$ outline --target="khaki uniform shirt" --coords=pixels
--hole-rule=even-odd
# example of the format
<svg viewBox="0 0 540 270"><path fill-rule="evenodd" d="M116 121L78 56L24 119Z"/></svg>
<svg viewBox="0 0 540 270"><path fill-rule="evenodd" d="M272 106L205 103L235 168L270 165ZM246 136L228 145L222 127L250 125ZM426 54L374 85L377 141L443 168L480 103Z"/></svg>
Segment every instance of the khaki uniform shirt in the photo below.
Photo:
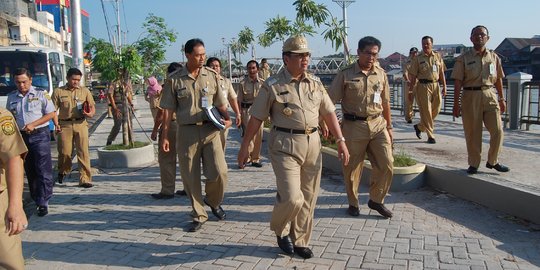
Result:
<svg viewBox="0 0 540 270"><path fill-rule="evenodd" d="M429 55L422 51L412 61L412 63L408 71L410 75L414 75L418 80L428 80L439 81L439 76L441 69L444 73L445 67L444 62L441 57L438 53L433 51Z"/></svg>
<svg viewBox="0 0 540 270"><path fill-rule="evenodd" d="M338 73L333 81L329 91L329 95L334 102L341 102L342 109L343 113L351 114L362 117L374 116L382 114L383 109L382 104L389 103L389 86L387 76L385 72L381 67L374 65L367 75L361 70L357 62L350 65ZM380 95L381 102L375 103L376 95Z"/></svg>
<svg viewBox="0 0 540 270"><path fill-rule="evenodd" d="M454 79L461 80L463 84L463 87L471 87L494 86L497 80L505 76L502 67L500 59L494 51L487 50L483 53L480 53L471 48L470 50L459 56L456 60L451 77Z"/></svg>
<svg viewBox="0 0 540 270"><path fill-rule="evenodd" d="M270 77L271 75L271 74L270 70L265 68L261 68L258 73L258 75L263 81Z"/></svg>
<svg viewBox="0 0 540 270"><path fill-rule="evenodd" d="M234 89L231 81L227 78L220 76L219 77L219 82L218 80L219 86L224 96L226 97L227 101L227 105L230 106L229 100L234 99L232 100L237 100L237 95Z"/></svg>
<svg viewBox="0 0 540 270"><path fill-rule="evenodd" d="M285 68L278 73L265 81L251 109L251 115L256 118L263 121L270 117L274 126L285 128L303 130L310 128L317 127L319 123L319 116L335 112L335 108L319 78L314 75L306 73L300 81L294 80ZM287 115L284 111L285 107L291 109L291 114Z"/></svg>
<svg viewBox="0 0 540 270"><path fill-rule="evenodd" d="M403 72L403 76L404 80L406 77L409 81L410 80L409 75L409 70L411 67L413 58L408 58L402 68Z"/></svg>
<svg viewBox="0 0 540 270"><path fill-rule="evenodd" d="M218 78L214 70L205 67L201 68L200 72L197 78L193 78L185 67L177 72L171 73L164 86L161 96L160 107L164 109L176 110L177 120L178 125L182 125L195 124L209 119L203 109L203 98L207 101L207 105L221 106L226 105L227 99L219 89Z"/></svg>
<svg viewBox="0 0 540 270"><path fill-rule="evenodd" d="M254 101L256 96L258 95L259 91L263 84L264 80L258 77L255 81L253 81L248 77L247 77L240 83L238 93L238 100L242 103L253 104Z"/></svg>
<svg viewBox="0 0 540 270"><path fill-rule="evenodd" d="M26 146L19 132L14 118L10 112L3 108L0 108L0 177L0 192L1 192L7 189L6 169L6 165L9 160L15 156L24 154L28 151Z"/></svg>
<svg viewBox="0 0 540 270"><path fill-rule="evenodd" d="M82 104L86 101L91 105L95 105L95 102L91 93L86 87L80 87L75 89L71 89L66 86L55 89L52 96L52 100L54 104L58 110L58 119L61 120L83 118L84 116L82 113Z"/></svg>

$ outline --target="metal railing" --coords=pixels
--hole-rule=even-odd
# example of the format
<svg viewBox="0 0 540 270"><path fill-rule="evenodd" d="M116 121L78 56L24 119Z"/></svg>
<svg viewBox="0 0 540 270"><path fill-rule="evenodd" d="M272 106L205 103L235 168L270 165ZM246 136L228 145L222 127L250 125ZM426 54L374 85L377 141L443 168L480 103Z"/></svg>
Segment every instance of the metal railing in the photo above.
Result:
<svg viewBox="0 0 540 270"><path fill-rule="evenodd" d="M521 114L519 118L520 120L520 126L524 125L526 126L526 130L530 130L530 125L534 124L536 125L540 125L540 88L540 82L528 82L523 84L521 91Z"/></svg>

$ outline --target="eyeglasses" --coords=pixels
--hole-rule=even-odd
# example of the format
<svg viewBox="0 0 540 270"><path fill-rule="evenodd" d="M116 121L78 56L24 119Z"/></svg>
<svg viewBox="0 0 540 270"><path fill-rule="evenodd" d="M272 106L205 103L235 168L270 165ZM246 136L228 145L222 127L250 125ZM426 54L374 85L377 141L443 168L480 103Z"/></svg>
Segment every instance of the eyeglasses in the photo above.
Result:
<svg viewBox="0 0 540 270"><path fill-rule="evenodd" d="M378 54L379 53L376 53L363 51L361 52L360 53L370 57L377 58Z"/></svg>
<svg viewBox="0 0 540 270"><path fill-rule="evenodd" d="M297 57L300 58L307 58L311 57L311 53L294 53L290 52L292 53L287 53L291 56Z"/></svg>

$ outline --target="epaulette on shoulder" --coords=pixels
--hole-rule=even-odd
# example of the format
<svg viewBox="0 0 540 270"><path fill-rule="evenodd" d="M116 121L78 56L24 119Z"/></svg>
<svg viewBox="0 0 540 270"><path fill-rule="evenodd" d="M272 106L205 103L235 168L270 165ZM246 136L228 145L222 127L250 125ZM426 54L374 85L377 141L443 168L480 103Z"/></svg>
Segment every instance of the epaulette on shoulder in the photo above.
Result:
<svg viewBox="0 0 540 270"><path fill-rule="evenodd" d="M174 75L179 73L182 69L180 68L181 69L176 69L176 70L168 74L167 73L167 78L168 78Z"/></svg>
<svg viewBox="0 0 540 270"><path fill-rule="evenodd" d="M206 66L203 67L207 70L207 71L212 72L212 73L217 75L217 72L213 69Z"/></svg>
<svg viewBox="0 0 540 270"><path fill-rule="evenodd" d="M269 85L267 86L271 86L277 82L277 79L273 76L269 77L265 82Z"/></svg>
<svg viewBox="0 0 540 270"><path fill-rule="evenodd" d="M320 78L318 76L314 75L315 74L308 73L308 77L309 79L314 81L317 82L321 82Z"/></svg>

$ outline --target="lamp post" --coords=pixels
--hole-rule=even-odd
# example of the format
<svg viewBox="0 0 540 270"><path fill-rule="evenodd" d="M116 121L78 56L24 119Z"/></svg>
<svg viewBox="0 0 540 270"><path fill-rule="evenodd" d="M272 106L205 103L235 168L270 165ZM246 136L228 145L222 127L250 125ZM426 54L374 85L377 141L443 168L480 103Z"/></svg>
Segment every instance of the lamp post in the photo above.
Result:
<svg viewBox="0 0 540 270"><path fill-rule="evenodd" d="M333 2L337 3L342 9L343 18L344 26L344 32L345 34L343 43L344 45L344 59L348 64L349 60L347 48L348 44L347 37L348 37L347 30L347 14L346 10L349 5L356 1L357 0L333 0Z"/></svg>

